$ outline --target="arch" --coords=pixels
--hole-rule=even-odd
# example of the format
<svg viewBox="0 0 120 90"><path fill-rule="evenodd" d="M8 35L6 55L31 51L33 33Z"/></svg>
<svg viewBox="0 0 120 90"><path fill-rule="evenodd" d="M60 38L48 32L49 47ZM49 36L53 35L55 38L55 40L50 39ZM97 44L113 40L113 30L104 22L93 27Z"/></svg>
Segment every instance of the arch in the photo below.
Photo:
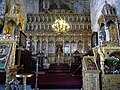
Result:
<svg viewBox="0 0 120 90"><path fill-rule="evenodd" d="M65 41L65 43L69 43L69 41Z"/></svg>
<svg viewBox="0 0 120 90"><path fill-rule="evenodd" d="M8 26L12 26L16 25L16 22L13 20L9 20L7 23Z"/></svg>
<svg viewBox="0 0 120 90"><path fill-rule="evenodd" d="M72 42L71 40L71 43L75 43L77 42L73 40Z"/></svg>
<svg viewBox="0 0 120 90"><path fill-rule="evenodd" d="M114 21L110 20L107 22L107 24L110 34L110 40L113 42L117 42L118 40L118 33L117 26Z"/></svg>
<svg viewBox="0 0 120 90"><path fill-rule="evenodd" d="M99 35L99 39L102 41L103 45L106 41L106 34L105 29L105 25L106 24L102 23L100 25Z"/></svg>
<svg viewBox="0 0 120 90"><path fill-rule="evenodd" d="M115 51L109 54L110 58L112 56L114 56L120 59L120 51Z"/></svg>
<svg viewBox="0 0 120 90"><path fill-rule="evenodd" d="M102 23L100 24L100 28L104 26L106 24Z"/></svg>
<svg viewBox="0 0 120 90"><path fill-rule="evenodd" d="M20 28L21 30L22 28L22 24L20 22L18 25Z"/></svg>
<svg viewBox="0 0 120 90"><path fill-rule="evenodd" d="M116 25L114 21L112 20L110 20L106 23L109 28L110 24L115 24Z"/></svg>
<svg viewBox="0 0 120 90"><path fill-rule="evenodd" d="M11 34L11 36L14 32L14 29L16 25L16 22L12 20L10 20L6 23L5 32L7 34Z"/></svg>
<svg viewBox="0 0 120 90"><path fill-rule="evenodd" d="M79 40L78 43L79 44L83 43L83 41Z"/></svg>

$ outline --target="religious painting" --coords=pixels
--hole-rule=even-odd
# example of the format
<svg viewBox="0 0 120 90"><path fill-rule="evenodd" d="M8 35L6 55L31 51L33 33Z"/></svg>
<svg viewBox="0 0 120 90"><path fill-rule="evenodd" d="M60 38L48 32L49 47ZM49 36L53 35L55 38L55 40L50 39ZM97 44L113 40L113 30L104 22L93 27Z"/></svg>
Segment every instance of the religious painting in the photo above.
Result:
<svg viewBox="0 0 120 90"><path fill-rule="evenodd" d="M36 45L33 41L32 46L32 53L35 54L36 54Z"/></svg>
<svg viewBox="0 0 120 90"><path fill-rule="evenodd" d="M70 44L69 43L65 43L64 49L65 51L64 52L66 53L70 53Z"/></svg>
<svg viewBox="0 0 120 90"><path fill-rule="evenodd" d="M84 57L84 59L86 70L97 70L97 66L94 60L94 57L88 56L89 57Z"/></svg>
<svg viewBox="0 0 120 90"><path fill-rule="evenodd" d="M72 43L71 46L72 53L74 53L77 49L77 43Z"/></svg>
<svg viewBox="0 0 120 90"><path fill-rule="evenodd" d="M49 43L48 48L49 46L49 53L54 53L55 52L54 43Z"/></svg>
<svg viewBox="0 0 120 90"><path fill-rule="evenodd" d="M78 43L77 48L78 52L81 53L82 53L83 47L82 43Z"/></svg>
<svg viewBox="0 0 120 90"><path fill-rule="evenodd" d="M10 45L5 44L1 44L0 47L0 68L3 68L4 69L6 65L7 61L9 57L10 47Z"/></svg>
<svg viewBox="0 0 120 90"><path fill-rule="evenodd" d="M92 43L91 42L92 46L93 47L94 47L98 45L98 33L97 32L93 32L92 37L92 41L91 39Z"/></svg>
<svg viewBox="0 0 120 90"><path fill-rule="evenodd" d="M21 31L20 32L20 36L19 45L25 48L26 48L26 40L27 36Z"/></svg>
<svg viewBox="0 0 120 90"><path fill-rule="evenodd" d="M42 46L41 50L45 53L47 53L47 42L45 40L42 44Z"/></svg>

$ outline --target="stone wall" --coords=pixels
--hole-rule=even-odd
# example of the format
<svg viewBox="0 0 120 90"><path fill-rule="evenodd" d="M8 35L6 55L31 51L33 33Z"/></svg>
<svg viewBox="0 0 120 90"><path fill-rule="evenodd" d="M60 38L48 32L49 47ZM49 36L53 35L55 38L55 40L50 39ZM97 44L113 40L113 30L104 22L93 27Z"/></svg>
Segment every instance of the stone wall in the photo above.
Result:
<svg viewBox="0 0 120 90"><path fill-rule="evenodd" d="M91 23L92 31L98 31L99 29L98 24L98 20L101 14L101 10L103 7L105 3L105 0L90 0L90 4L91 18ZM120 0L107 0L108 4L112 5L116 7L118 17L120 17L120 7L119 9L120 5Z"/></svg>
<svg viewBox="0 0 120 90"><path fill-rule="evenodd" d="M0 0L0 18L4 18L6 9L6 0L2 0L1 2Z"/></svg>
<svg viewBox="0 0 120 90"><path fill-rule="evenodd" d="M26 18L28 17L26 17L27 13L39 13L39 11L43 10L41 9L42 7L42 1L44 0L20 0L21 4L23 7L22 6L23 10L23 14L25 15L23 15L26 22ZM75 12L83 13L84 12L89 13L90 11L90 5L89 0L74 0L70 2L71 1L65 0L60 0L63 2L68 5L71 5L71 2L73 6L74 4L73 9ZM56 1L55 0L49 0L51 4L52 3Z"/></svg>

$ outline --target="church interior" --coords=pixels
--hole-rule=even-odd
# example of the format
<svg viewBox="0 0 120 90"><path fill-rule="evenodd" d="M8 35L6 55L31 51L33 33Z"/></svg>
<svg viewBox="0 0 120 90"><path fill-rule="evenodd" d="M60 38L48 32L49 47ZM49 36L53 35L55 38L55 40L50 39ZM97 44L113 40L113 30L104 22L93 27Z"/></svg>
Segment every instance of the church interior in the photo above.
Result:
<svg viewBox="0 0 120 90"><path fill-rule="evenodd" d="M120 36L120 10L119 6L120 4L120 0L0 0L0 90L55 90L103 90L120 90Z"/></svg>

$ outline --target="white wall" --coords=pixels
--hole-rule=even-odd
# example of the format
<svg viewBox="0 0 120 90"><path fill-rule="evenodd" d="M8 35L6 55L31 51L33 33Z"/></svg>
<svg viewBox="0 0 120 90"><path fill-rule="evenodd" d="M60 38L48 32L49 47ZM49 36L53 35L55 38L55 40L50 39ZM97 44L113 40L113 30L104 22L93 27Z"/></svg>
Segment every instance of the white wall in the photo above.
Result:
<svg viewBox="0 0 120 90"><path fill-rule="evenodd" d="M98 20L101 14L101 11L105 3L105 0L90 0L90 4L91 18L91 26L93 31L98 31L99 30L98 27ZM115 6L117 10L117 14L119 18L120 16L120 0L107 0L108 4L112 5L116 5Z"/></svg>

